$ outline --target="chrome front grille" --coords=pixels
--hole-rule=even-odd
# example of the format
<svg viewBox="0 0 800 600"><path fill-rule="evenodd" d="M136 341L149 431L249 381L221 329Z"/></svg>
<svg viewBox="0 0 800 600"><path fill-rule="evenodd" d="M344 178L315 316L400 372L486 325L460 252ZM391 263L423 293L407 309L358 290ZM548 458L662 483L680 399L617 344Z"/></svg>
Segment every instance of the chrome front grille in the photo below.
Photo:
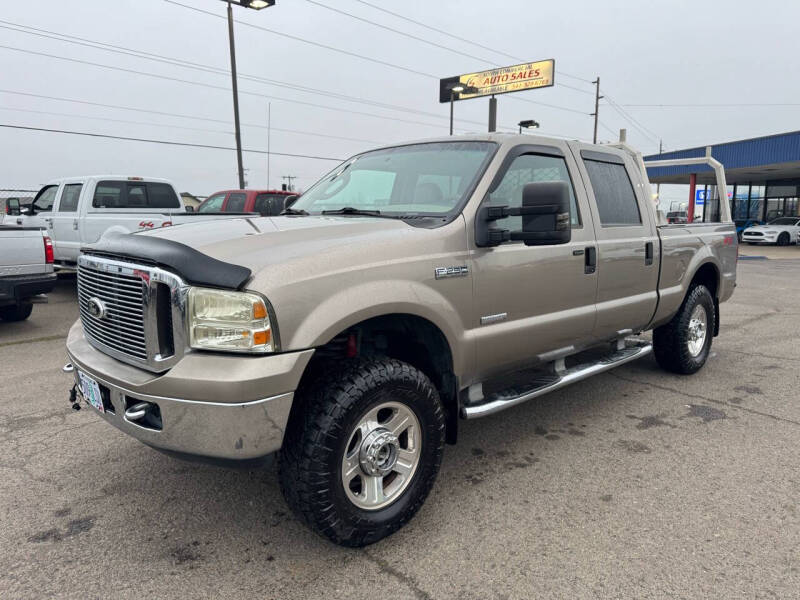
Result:
<svg viewBox="0 0 800 600"><path fill-rule="evenodd" d="M80 313L86 335L117 351L143 361L147 361L147 347L145 337L144 315L146 283L141 277L97 269L87 265L81 265L78 270L78 290ZM90 304L95 299L99 300L104 308L103 315L92 315Z"/></svg>
<svg viewBox="0 0 800 600"><path fill-rule="evenodd" d="M119 360L156 372L164 371L176 363L186 351L185 334L185 309L187 286L177 275L153 266L136 264L123 260L91 255L81 255L78 261L78 289L80 316L87 341L99 350Z"/></svg>

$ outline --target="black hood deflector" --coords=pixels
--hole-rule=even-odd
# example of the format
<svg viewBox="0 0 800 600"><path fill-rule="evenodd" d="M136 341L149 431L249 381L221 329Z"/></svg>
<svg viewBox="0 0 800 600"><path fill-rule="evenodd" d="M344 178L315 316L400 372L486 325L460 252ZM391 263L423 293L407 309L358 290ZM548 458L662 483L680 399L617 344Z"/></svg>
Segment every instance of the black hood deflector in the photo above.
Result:
<svg viewBox="0 0 800 600"><path fill-rule="evenodd" d="M160 266L172 271L191 284L228 289L241 289L250 278L252 273L249 268L217 260L181 243L161 238L134 234L108 233L97 243L82 249L85 254L125 258Z"/></svg>

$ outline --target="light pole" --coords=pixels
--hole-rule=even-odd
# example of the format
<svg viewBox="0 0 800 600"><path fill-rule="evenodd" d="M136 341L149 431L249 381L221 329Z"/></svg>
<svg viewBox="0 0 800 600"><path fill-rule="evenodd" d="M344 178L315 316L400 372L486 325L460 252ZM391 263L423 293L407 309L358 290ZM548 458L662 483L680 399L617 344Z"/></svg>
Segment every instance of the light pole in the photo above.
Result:
<svg viewBox="0 0 800 600"><path fill-rule="evenodd" d="M457 82L450 87L450 123L449 134L453 136L453 108L455 95L464 93L471 94L478 93L478 88Z"/></svg>
<svg viewBox="0 0 800 600"><path fill-rule="evenodd" d="M234 31L232 9L232 4L236 4L243 7L258 10L274 5L276 0L224 0L227 4L227 14L231 65L232 85L236 147L239 187L241 190L245 187L241 140L238 97L238 88L236 67L235 52Z"/></svg>
<svg viewBox="0 0 800 600"><path fill-rule="evenodd" d="M540 125L537 121L530 119L532 120L523 120L518 123L519 129L519 134L521 134L522 128L527 128L525 129L531 128L536 129L540 127Z"/></svg>

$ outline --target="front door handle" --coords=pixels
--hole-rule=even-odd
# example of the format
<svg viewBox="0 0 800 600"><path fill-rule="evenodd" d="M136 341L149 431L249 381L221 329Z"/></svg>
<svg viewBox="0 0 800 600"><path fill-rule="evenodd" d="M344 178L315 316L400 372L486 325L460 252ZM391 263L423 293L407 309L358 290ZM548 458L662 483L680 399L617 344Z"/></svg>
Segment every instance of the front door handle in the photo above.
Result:
<svg viewBox="0 0 800 600"><path fill-rule="evenodd" d="M73 221L73 230L77 231L78 229L78 220L76 219L74 220Z"/></svg>
<svg viewBox="0 0 800 600"><path fill-rule="evenodd" d="M645 265L653 265L653 255L654 247L653 242L647 242L645 245Z"/></svg>
<svg viewBox="0 0 800 600"><path fill-rule="evenodd" d="M597 253L595 247L587 247L585 253L585 263L584 274L591 274L595 273L597 265Z"/></svg>

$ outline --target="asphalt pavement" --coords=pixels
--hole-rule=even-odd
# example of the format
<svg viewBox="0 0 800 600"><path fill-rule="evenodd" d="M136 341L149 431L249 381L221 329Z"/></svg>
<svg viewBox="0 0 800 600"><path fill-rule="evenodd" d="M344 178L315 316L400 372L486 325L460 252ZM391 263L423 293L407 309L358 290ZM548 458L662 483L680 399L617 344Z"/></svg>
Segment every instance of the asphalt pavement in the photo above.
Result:
<svg viewBox="0 0 800 600"><path fill-rule="evenodd" d="M0 323L0 598L373 598L464 599L515 598L797 598L800 584L800 260L742 260L739 266L739 285L732 300L722 306L722 328L707 366L695 376L681 377L662 372L650 357L486 419L461 423L459 445L448 447L435 489L417 516L394 536L361 550L339 548L308 530L292 517L279 491L274 469L234 470L177 461L149 449L103 422L89 407L73 412L67 399L72 377L62 373L66 332L76 317L74 278L61 280L48 305L37 306L27 323Z"/></svg>

